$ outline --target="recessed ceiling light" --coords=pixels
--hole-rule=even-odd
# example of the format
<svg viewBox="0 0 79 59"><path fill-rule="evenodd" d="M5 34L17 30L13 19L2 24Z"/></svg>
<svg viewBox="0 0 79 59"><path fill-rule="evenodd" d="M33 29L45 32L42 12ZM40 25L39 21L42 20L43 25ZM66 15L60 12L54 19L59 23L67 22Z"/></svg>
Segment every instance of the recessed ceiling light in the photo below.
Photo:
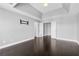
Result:
<svg viewBox="0 0 79 59"><path fill-rule="evenodd" d="M44 7L47 7L48 5L48 3L44 3Z"/></svg>

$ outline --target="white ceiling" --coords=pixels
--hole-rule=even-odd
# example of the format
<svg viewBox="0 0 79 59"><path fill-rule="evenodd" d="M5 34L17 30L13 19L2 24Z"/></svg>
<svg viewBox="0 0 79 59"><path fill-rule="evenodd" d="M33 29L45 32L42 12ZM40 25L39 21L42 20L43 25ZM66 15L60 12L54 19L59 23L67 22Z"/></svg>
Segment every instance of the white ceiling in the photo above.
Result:
<svg viewBox="0 0 79 59"><path fill-rule="evenodd" d="M60 15L64 16L62 15L67 14L74 14L79 13L79 4L73 3L69 4L71 3L67 4L69 3L48 3L48 6L46 7L45 8L43 3L28 3L28 7L26 2L25 4L23 3L0 3L0 8L3 8L11 11L16 12L21 14L35 19L41 21L39 20L50 18L54 16L56 16L56 17ZM35 11L34 12L34 10L35 10ZM36 12L36 10L37 10L37 11ZM40 12L39 13L39 11L40 11ZM43 13L43 14L42 15L42 13ZM37 16L38 16L38 17L37 18ZM40 16L41 16L41 17L40 18Z"/></svg>
<svg viewBox="0 0 79 59"><path fill-rule="evenodd" d="M47 13L47 12L55 10L59 8L62 8L62 4L60 3L48 3L48 7L47 5L45 8L44 3L30 3L31 5L32 6L36 9L40 11L42 13Z"/></svg>

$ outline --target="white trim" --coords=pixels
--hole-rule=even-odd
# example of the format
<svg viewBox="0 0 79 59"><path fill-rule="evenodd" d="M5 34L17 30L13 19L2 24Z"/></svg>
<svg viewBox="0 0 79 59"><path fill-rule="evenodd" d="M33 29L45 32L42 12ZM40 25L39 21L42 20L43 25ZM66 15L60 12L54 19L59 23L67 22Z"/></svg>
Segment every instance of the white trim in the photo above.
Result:
<svg viewBox="0 0 79 59"><path fill-rule="evenodd" d="M79 46L79 42L76 40L67 39L58 37L59 38L55 38L58 40L62 40L74 42L78 44Z"/></svg>
<svg viewBox="0 0 79 59"><path fill-rule="evenodd" d="M9 3L10 6L14 8L17 4L20 4L18 3L13 3L11 4Z"/></svg>
<svg viewBox="0 0 79 59"><path fill-rule="evenodd" d="M14 45L22 43L26 41L33 40L35 38L33 37L26 39L16 42L13 42L13 43L1 46L0 45L0 49L6 48Z"/></svg>
<svg viewBox="0 0 79 59"><path fill-rule="evenodd" d="M26 41L33 40L35 38L33 37L23 40L16 42L9 44L2 46L0 46L0 49L6 48L14 45L22 43ZM55 38L58 40L62 40L74 42L78 44L79 46L79 42L76 40L67 39L63 38Z"/></svg>
<svg viewBox="0 0 79 59"><path fill-rule="evenodd" d="M12 7L14 8L18 3L13 3Z"/></svg>
<svg viewBox="0 0 79 59"><path fill-rule="evenodd" d="M0 7L1 7L10 11L17 12L18 13L26 16L34 19L38 21L42 21L41 20L40 18L35 16L28 13L26 13L17 9L12 7L10 4L6 3L2 3L1 5L0 3Z"/></svg>

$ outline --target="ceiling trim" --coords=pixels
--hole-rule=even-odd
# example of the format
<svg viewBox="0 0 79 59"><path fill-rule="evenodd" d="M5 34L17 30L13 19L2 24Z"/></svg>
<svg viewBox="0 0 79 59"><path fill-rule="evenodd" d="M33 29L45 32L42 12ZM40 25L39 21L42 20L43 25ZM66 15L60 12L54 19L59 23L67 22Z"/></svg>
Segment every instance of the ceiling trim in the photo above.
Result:
<svg viewBox="0 0 79 59"><path fill-rule="evenodd" d="M70 3L62 3L62 10L63 8L65 12L66 11L66 13L64 13L64 15L69 13L70 9ZM62 14L58 15L51 15L50 17L46 17L42 18L42 20L51 19L54 17L63 16ZM52 13L52 12L53 11L49 12ZM57 9L56 8L56 10L57 10ZM55 10L54 9L54 11L55 11Z"/></svg>
<svg viewBox="0 0 79 59"><path fill-rule="evenodd" d="M16 6L20 3L13 3L11 6L9 3L2 3L2 7L3 8L7 9L11 11L16 12L20 14L24 15L30 18L32 18L38 21L43 21L47 19L53 19L51 18L56 17L58 16L56 15L54 16L53 15L49 17L41 18L34 16L28 13L26 13L17 9L16 10ZM66 9L64 10L68 12L65 14L69 13L70 9L70 4L68 3L63 3L62 6L62 8ZM6 5L4 6L3 7L4 4ZM35 9L37 10L36 7ZM62 15L58 15L59 16L60 16ZM0 3L0 5L1 5L1 4ZM34 8L34 7L33 6L33 8ZM43 16L43 15L42 14L42 16Z"/></svg>
<svg viewBox="0 0 79 59"><path fill-rule="evenodd" d="M16 7L17 5L18 4L20 3L14 3L13 3L12 7Z"/></svg>
<svg viewBox="0 0 79 59"><path fill-rule="evenodd" d="M15 6L18 4L15 4L14 3L13 8L10 4L6 3L2 3L1 5L0 3L1 8L7 9L7 10L19 13L20 14L21 14L30 18L32 18L38 21L41 21L41 19L32 15L28 13L26 13L15 8L14 7Z"/></svg>
<svg viewBox="0 0 79 59"><path fill-rule="evenodd" d="M63 8L69 13L70 9L70 3L62 3Z"/></svg>

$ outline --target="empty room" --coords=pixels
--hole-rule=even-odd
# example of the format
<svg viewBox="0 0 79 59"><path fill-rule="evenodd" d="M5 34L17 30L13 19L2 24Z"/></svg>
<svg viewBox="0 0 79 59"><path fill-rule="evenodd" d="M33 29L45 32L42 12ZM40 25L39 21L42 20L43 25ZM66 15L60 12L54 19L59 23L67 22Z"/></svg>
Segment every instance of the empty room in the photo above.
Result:
<svg viewBox="0 0 79 59"><path fill-rule="evenodd" d="M0 56L79 56L79 30L78 32L79 28L79 3L0 3Z"/></svg>

